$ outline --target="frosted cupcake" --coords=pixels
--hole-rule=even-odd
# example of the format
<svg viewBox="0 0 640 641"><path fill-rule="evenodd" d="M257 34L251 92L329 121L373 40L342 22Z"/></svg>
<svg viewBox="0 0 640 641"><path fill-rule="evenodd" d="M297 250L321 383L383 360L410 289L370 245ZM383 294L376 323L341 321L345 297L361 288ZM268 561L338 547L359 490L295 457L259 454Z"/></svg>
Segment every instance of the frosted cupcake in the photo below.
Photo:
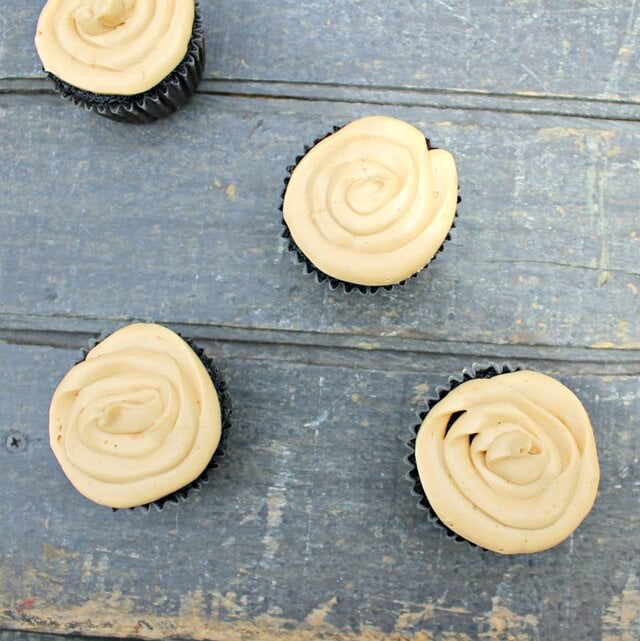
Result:
<svg viewBox="0 0 640 641"><path fill-rule="evenodd" d="M113 333L99 343L67 373L53 394L50 409L50 445L68 479L80 493L96 503L116 508L128 508L156 503L160 507L168 500L187 493L213 464L223 434L229 426L230 403L226 388L218 371L200 349L165 327L153 324L132 324Z"/></svg>
<svg viewBox="0 0 640 641"><path fill-rule="evenodd" d="M513 371L509 365L490 365L466 370L461 377L450 379L448 388L439 390L438 398L431 399L411 445L414 450L408 461L413 467L411 475L422 503L451 534L479 546L503 554L538 552L556 545L571 535L590 511L596 498L599 479L599 468L594 434L586 411L574 393L554 378L532 371Z"/></svg>
<svg viewBox="0 0 640 641"><path fill-rule="evenodd" d="M347 290L374 291L380 287L389 288L416 274L428 264L446 240L454 220L458 199L457 173L452 155L443 149L430 149L424 135L410 124L390 117L374 116L356 120L317 142L300 157L287 180L282 205L283 218L290 246L317 276L319 280L329 280L332 287L342 286Z"/></svg>
<svg viewBox="0 0 640 641"><path fill-rule="evenodd" d="M192 96L202 76L205 58L203 26L195 0L48 0L42 11L38 22L35 43L42 63L60 95L76 104L116 120L139 123L152 121L172 113Z"/></svg>

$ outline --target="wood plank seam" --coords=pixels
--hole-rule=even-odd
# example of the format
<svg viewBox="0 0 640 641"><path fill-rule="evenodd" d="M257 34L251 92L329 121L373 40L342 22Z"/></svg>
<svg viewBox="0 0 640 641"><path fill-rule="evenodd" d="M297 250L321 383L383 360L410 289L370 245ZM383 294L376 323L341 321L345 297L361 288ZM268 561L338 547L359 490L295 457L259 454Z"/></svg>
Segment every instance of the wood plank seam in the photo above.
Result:
<svg viewBox="0 0 640 641"><path fill-rule="evenodd" d="M580 117L585 119L640 122L640 102L599 98L583 98L575 96L544 95L451 90L435 88L399 87L352 84L242 80L222 79L203 80L197 92L202 95L220 96L233 98L287 100L355 104L365 104L375 106L425 107L435 109L458 109L468 111L488 111L510 114L526 114L542 116ZM22 95L55 94L48 80L43 78L0 78L0 95Z"/></svg>

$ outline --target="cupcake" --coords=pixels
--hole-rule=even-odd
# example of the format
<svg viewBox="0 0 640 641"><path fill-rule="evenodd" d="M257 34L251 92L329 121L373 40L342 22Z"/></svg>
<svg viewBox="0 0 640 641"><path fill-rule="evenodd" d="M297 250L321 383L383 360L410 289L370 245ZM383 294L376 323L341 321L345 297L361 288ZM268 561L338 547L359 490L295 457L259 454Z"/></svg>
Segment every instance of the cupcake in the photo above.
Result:
<svg viewBox="0 0 640 641"><path fill-rule="evenodd" d="M374 116L356 120L319 140L298 159L285 183L282 206L283 221L289 246L317 277L319 281L328 280L332 287L368 292L402 283L425 267L439 250L447 238L454 221L458 199L458 187L455 163L450 153L440 149L429 149L428 142L420 131L406 122L385 116Z"/></svg>
<svg viewBox="0 0 640 641"><path fill-rule="evenodd" d="M499 553L508 554L537 552L555 546L571 535L590 511L595 501L599 479L599 468L594 434L586 411L576 396L558 381L540 373L493 364L464 371L461 378L450 378L448 388L439 388L437 398L430 399L410 446L413 451L408 460L413 469L410 474L422 504L456 538Z"/></svg>
<svg viewBox="0 0 640 641"><path fill-rule="evenodd" d="M205 59L203 26L195 0L48 0L40 15L35 40L36 47L44 68L60 94L74 103L115 120L138 123L153 121L172 113L193 95L202 76Z"/></svg>
<svg viewBox="0 0 640 641"><path fill-rule="evenodd" d="M160 508L168 500L176 500L206 480L206 471L215 466L221 440L229 426L230 400L219 372L196 345L163 326L139 323L121 328L97 344L65 376L53 394L49 417L50 445L66 476L79 492L96 503L114 508L147 507L154 502Z"/></svg>

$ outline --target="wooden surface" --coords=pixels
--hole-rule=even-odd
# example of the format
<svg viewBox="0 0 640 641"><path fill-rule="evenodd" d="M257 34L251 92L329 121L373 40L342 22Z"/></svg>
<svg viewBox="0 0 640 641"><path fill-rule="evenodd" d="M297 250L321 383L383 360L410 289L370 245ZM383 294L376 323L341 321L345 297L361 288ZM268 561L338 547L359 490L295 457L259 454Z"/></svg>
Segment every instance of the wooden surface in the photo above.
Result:
<svg viewBox="0 0 640 641"><path fill-rule="evenodd" d="M151 126L135 127L114 123L69 106L51 92L31 43L41 0L8 0L0 16L0 450L0 641L33 641L35 633L164 639L301 639L450 641L454 639L632 641L640 636L640 320L640 156L640 10L634 2L476 2L202 1L209 61L201 91L178 115ZM424 519L405 479L405 442L424 394L473 361L516 360L558 377L581 397L594 423L602 467L601 489L594 510L571 538L550 552L505 558L453 543ZM87 502L70 487L48 448L47 411L52 391L90 338L133 319L160 321L198 340L221 366L228 380L236 411L226 459L201 492L163 511L112 512ZM436 146L452 151L459 169L462 201L454 235L432 266L405 286L370 297L333 292L304 274L280 241L279 203L285 169L311 140L358 116L374 113L398 116L420 127Z"/></svg>

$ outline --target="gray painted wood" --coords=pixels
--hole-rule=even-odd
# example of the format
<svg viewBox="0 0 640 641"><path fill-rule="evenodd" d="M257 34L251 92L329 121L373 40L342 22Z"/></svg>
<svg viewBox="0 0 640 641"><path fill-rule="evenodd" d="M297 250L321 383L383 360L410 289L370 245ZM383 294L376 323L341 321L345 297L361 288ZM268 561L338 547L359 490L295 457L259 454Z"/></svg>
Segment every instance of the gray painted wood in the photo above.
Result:
<svg viewBox="0 0 640 641"><path fill-rule="evenodd" d="M330 291L295 265L280 238L280 193L287 166L306 145L332 127L372 111L360 105L227 98L199 96L176 116L149 128L126 128L72 108L55 97L7 95L0 103L5 135L0 155L8 173L0 221L0 266L7 275L0 284L0 317L29 316L109 319L144 318L191 324L358 335L373 342L383 336L441 341L634 349L640 346L638 234L634 212L640 199L637 160L640 132L633 123L393 107L375 110L413 121L436 145L453 151L459 169L462 201L452 239L429 268L402 288L370 298Z"/></svg>
<svg viewBox="0 0 640 641"><path fill-rule="evenodd" d="M411 0L352 2L329 0L302 3L292 0L257 2L250 0L202 0L208 53L207 78L370 85L496 93L573 96L640 102L640 54L636 46L640 25L640 17L635 3L622 0L606 2L554 2L518 1L502 3L439 0L415 2ZM32 44L38 15L44 0L9 0L3 4L0 78L32 77L40 74L41 65Z"/></svg>
<svg viewBox="0 0 640 641"><path fill-rule="evenodd" d="M425 390L445 381L449 371L407 372L402 369L315 366L298 362L255 361L231 355L218 360L227 377L237 410L225 460L202 491L178 506L166 506L162 512L114 512L87 502L69 485L48 448L46 415L49 397L58 380L77 357L75 351L43 347L0 345L0 381L4 393L1 439L12 429L23 434L28 445L21 453L0 449L0 473L3 487L12 489L2 495L5 534L0 542L1 600L0 621L3 626L90 634L166 636L228 639L264 632L265 638L302 638L322 632L329 638L405 638L421 630L439 640L455 632L463 639L499 638L501 624L517 639L630 639L639 631L637 559L640 552L638 417L640 410L637 379L628 377L560 376L582 399L592 418L600 452L603 480L595 508L571 539L546 553L524 557L503 557L451 542L418 511L405 478L404 443ZM458 357L457 370L469 363ZM215 344L207 349L215 357Z"/></svg>
<svg viewBox="0 0 640 641"><path fill-rule="evenodd" d="M82 637L63 635L65 636L59 635L43 633L25 632L13 630L0 630L0 641L79 641ZM106 637L93 637L91 641L111 641Z"/></svg>
<svg viewBox="0 0 640 641"><path fill-rule="evenodd" d="M198 96L174 117L150 127L127 127L84 113L52 95L31 44L41 0L7 1L0 18L0 487L0 641L38 641L35 632L94 637L369 641L477 639L626 641L640 636L639 402L640 351L638 231L640 83L636 42L640 20L635 2L423 2L203 2L208 50L207 77ZM404 441L424 393L475 360L515 360L559 377L583 399L595 425L603 473L596 507L571 540L544 554L506 558L453 544L424 519L404 479ZM132 319L157 320L196 338L225 369L237 411L226 460L203 491L161 512L113 513L85 501L70 487L47 447L47 409L52 390L89 339ZM294 265L279 238L279 196L286 167L316 135L370 112L394 115L418 125L436 146L452 150L459 168L462 200L456 230L439 258L406 288L368 298L328 291ZM13 432L27 437L25 450L11 453L4 445Z"/></svg>

